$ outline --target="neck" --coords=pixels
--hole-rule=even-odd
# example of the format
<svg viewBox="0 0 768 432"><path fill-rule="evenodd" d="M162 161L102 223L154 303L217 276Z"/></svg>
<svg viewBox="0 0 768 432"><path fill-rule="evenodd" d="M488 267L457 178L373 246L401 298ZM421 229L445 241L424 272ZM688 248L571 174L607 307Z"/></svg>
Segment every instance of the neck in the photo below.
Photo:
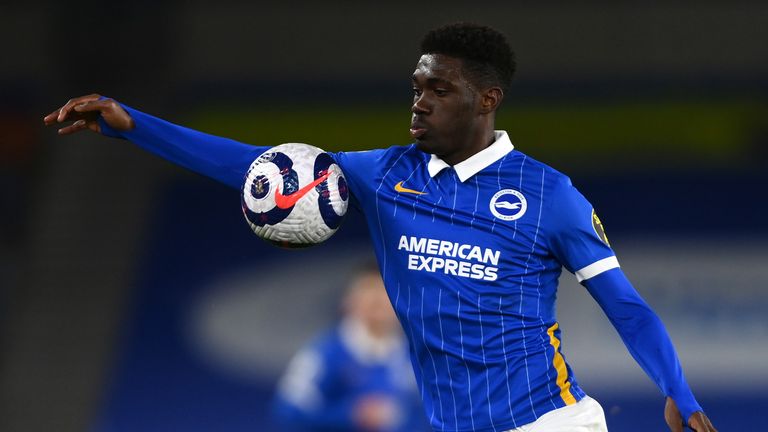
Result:
<svg viewBox="0 0 768 432"><path fill-rule="evenodd" d="M492 124L477 128L476 133L471 133L468 137L470 144L463 151L441 157L446 163L452 166L461 162L490 146L495 140L494 125Z"/></svg>

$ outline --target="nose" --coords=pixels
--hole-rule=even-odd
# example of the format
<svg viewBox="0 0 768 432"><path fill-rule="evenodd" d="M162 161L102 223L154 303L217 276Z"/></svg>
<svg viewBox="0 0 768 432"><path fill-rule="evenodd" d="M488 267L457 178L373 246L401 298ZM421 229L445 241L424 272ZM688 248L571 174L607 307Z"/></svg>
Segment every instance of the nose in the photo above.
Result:
<svg viewBox="0 0 768 432"><path fill-rule="evenodd" d="M412 108L412 112L415 114L428 114L430 111L429 105L425 99L423 92L422 94L417 97L414 97Z"/></svg>

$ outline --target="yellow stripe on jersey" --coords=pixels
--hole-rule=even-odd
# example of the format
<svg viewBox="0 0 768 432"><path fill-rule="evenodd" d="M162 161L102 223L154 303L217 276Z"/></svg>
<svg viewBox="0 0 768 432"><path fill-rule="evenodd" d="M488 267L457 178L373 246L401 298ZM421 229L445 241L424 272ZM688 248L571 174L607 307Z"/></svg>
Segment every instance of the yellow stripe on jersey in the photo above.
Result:
<svg viewBox="0 0 768 432"><path fill-rule="evenodd" d="M554 333L558 328L560 324L556 323L548 329L547 332L550 338L550 342L554 349L553 365L557 373L556 383L560 389L560 396L567 405L571 405L577 402L570 390L571 384L568 380L568 374L564 359L559 350L560 346L560 340L555 337Z"/></svg>

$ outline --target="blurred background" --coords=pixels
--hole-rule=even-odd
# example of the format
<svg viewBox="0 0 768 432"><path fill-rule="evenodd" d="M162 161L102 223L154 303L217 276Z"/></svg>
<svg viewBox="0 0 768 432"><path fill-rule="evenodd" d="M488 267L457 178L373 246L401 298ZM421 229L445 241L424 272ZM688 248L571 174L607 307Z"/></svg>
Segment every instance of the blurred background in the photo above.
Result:
<svg viewBox="0 0 768 432"><path fill-rule="evenodd" d="M329 150L357 150L409 143L410 80L422 35L433 26L460 20L485 23L505 32L518 56L518 73L496 125L508 131L517 148L565 172L594 204L626 273L667 325L694 392L720 431L753 430L768 405L768 203L768 5L764 2L557 2L517 4L505 1L424 3L284 2L61 2L0 3L0 305L0 431L277 431L269 416L274 385L291 354L316 331L336 319L338 298L348 270L371 252L363 220L354 211L331 241L308 251L284 251L270 247L251 234L240 213L238 192L160 160L124 142L85 133L65 138L42 126L42 117L76 96L97 92L174 122L258 145L305 141ZM566 273L558 303L565 355L584 389L603 404L612 431L663 430L663 397L631 358L590 296Z"/></svg>

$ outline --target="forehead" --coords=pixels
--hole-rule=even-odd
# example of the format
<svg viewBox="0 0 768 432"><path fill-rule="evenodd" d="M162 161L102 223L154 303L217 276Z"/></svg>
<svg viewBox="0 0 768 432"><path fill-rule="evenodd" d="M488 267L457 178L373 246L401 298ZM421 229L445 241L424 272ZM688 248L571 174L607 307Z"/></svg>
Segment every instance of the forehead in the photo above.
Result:
<svg viewBox="0 0 768 432"><path fill-rule="evenodd" d="M460 59L442 54L425 54L420 57L413 75L413 80L422 79L436 79L454 82L464 81L462 70L463 63Z"/></svg>

